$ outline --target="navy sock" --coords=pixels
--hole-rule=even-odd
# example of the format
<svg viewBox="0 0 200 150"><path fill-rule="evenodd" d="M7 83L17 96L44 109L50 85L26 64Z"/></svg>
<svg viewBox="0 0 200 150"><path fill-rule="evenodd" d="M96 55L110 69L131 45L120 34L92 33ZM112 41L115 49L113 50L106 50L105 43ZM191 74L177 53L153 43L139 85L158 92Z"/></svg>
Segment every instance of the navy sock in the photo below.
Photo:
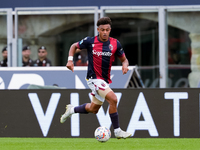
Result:
<svg viewBox="0 0 200 150"><path fill-rule="evenodd" d="M78 106L74 108L74 112L77 113L87 114L88 113L85 108L86 104L85 102L85 104Z"/></svg>
<svg viewBox="0 0 200 150"><path fill-rule="evenodd" d="M118 113L117 112L115 113L110 114L111 121L114 129L119 128L119 122Z"/></svg>

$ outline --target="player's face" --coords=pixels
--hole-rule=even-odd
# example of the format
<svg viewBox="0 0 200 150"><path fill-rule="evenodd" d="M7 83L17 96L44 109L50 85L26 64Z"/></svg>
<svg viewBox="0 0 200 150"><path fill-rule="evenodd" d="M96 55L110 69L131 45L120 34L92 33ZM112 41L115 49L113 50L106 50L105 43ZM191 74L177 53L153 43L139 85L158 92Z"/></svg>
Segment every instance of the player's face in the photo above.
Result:
<svg viewBox="0 0 200 150"><path fill-rule="evenodd" d="M99 33L99 39L102 41L107 41L108 40L111 29L111 26L108 24L104 25L100 25L97 29Z"/></svg>

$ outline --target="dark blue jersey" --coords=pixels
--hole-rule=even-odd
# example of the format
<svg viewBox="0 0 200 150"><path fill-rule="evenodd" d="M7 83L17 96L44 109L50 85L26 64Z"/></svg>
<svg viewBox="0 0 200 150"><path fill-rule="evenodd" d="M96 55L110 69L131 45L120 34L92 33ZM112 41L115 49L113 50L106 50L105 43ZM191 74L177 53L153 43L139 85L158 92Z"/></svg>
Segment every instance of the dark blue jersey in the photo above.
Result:
<svg viewBox="0 0 200 150"><path fill-rule="evenodd" d="M124 52L120 43L118 40L110 37L108 41L104 42L100 41L97 36L93 37L87 37L77 43L79 49L87 49L88 57L88 64L87 79L91 78L92 79L102 79L108 83L112 83L111 79L110 78L110 74L112 63L114 62L115 56L116 54L118 57L122 57L125 56Z"/></svg>

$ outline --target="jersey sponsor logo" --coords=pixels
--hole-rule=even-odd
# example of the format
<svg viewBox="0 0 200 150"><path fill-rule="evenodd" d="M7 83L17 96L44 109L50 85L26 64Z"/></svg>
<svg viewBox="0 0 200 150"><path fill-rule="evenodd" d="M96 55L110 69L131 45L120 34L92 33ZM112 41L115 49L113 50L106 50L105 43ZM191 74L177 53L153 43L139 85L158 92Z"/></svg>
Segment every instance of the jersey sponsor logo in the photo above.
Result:
<svg viewBox="0 0 200 150"><path fill-rule="evenodd" d="M107 56L111 57L112 55L112 53L110 52L99 52L95 50L92 51L93 55L101 56L101 55L103 56Z"/></svg>

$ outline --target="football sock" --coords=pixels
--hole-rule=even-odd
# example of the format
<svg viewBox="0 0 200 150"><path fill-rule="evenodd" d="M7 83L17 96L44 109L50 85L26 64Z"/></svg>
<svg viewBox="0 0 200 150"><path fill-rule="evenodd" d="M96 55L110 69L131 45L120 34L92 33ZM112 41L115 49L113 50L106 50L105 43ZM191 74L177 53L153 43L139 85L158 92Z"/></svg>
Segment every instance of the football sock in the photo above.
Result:
<svg viewBox="0 0 200 150"><path fill-rule="evenodd" d="M114 129L120 128L119 127L119 122L118 113L117 112L115 113L110 114L111 121Z"/></svg>
<svg viewBox="0 0 200 150"><path fill-rule="evenodd" d="M85 102L85 104L78 106L74 108L74 112L77 113L87 114L88 113L85 108L86 104Z"/></svg>

